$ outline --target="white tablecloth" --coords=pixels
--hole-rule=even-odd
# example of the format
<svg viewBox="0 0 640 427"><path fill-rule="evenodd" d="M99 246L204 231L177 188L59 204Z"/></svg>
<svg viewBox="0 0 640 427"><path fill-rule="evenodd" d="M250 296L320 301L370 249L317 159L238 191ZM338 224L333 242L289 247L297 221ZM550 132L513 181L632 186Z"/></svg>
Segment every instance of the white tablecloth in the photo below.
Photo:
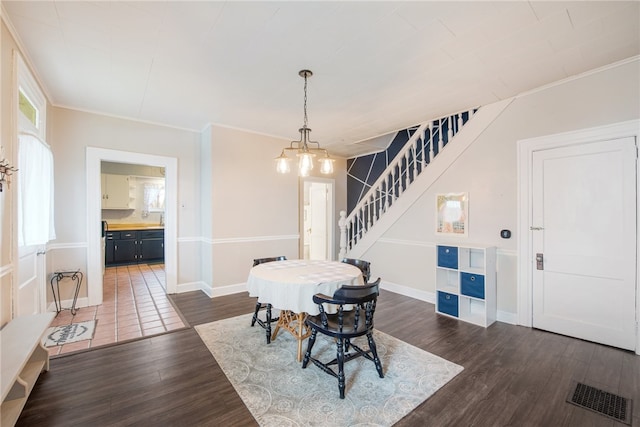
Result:
<svg viewBox="0 0 640 427"><path fill-rule="evenodd" d="M251 269L246 285L250 295L258 298L261 303L270 303L275 308L283 310L290 310L296 313L306 313L314 315L319 313L317 306L311 298L317 293L322 293L331 296L341 285L350 285L363 284L362 272L353 265L335 261L303 260L285 260L260 264Z"/></svg>

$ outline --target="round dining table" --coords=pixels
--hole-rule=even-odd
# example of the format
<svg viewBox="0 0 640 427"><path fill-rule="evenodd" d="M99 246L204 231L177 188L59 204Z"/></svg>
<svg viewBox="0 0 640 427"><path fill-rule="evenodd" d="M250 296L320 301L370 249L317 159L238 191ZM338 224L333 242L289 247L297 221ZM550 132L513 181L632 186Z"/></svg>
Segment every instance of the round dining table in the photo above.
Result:
<svg viewBox="0 0 640 427"><path fill-rule="evenodd" d="M297 360L302 361L302 341L310 335L304 321L308 314L315 315L319 313L318 307L313 301L313 295L320 293L331 296L339 288L344 285L360 285L364 283L362 274L359 268L349 264L336 261L314 260L283 260L259 264L251 269L247 282L247 286L250 296L257 297L259 302L265 304L270 304L281 311L278 322L273 332L271 340L275 340L279 330L284 329L290 332L298 341Z"/></svg>

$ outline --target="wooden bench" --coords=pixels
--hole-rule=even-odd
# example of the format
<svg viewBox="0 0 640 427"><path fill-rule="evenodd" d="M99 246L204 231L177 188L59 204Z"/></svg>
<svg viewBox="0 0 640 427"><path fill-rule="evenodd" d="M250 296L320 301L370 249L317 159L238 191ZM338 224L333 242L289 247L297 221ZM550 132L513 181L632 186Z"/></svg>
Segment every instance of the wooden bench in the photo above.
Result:
<svg viewBox="0 0 640 427"><path fill-rule="evenodd" d="M40 373L49 370L49 354L46 348L40 342L56 313L45 313L42 314L22 316L12 319L0 332L1 365L0 378L2 397L2 402L0 410L1 416L0 425L7 427L15 425L18 418Z"/></svg>

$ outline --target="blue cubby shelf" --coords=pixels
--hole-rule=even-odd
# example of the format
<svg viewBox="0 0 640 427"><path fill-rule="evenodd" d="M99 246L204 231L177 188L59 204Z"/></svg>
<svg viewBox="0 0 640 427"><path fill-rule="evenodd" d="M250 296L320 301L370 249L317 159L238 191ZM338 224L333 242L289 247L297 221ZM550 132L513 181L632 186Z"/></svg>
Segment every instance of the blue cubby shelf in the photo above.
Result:
<svg viewBox="0 0 640 427"><path fill-rule="evenodd" d="M436 245L436 269L435 288L437 296L435 309L437 313L488 328L496 319L496 248L492 246L474 245L467 246L446 244Z"/></svg>

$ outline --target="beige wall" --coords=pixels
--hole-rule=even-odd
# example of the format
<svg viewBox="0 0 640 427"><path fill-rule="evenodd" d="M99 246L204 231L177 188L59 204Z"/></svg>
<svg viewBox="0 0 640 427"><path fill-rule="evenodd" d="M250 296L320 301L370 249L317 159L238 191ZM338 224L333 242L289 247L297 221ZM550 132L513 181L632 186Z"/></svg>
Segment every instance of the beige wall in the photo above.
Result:
<svg viewBox="0 0 640 427"><path fill-rule="evenodd" d="M498 310L508 314L516 314L516 245L518 237L516 230L518 210L517 199L517 142L522 139L605 125L640 118L640 61L636 60L562 83L517 98L507 108L484 132L371 249L361 257L372 262L372 275L423 295L434 294L435 245L443 240L435 235L435 194L465 191L469 193L469 237L452 240L464 244L476 243L496 246L498 250ZM511 239L502 239L499 235L500 229L511 229Z"/></svg>

